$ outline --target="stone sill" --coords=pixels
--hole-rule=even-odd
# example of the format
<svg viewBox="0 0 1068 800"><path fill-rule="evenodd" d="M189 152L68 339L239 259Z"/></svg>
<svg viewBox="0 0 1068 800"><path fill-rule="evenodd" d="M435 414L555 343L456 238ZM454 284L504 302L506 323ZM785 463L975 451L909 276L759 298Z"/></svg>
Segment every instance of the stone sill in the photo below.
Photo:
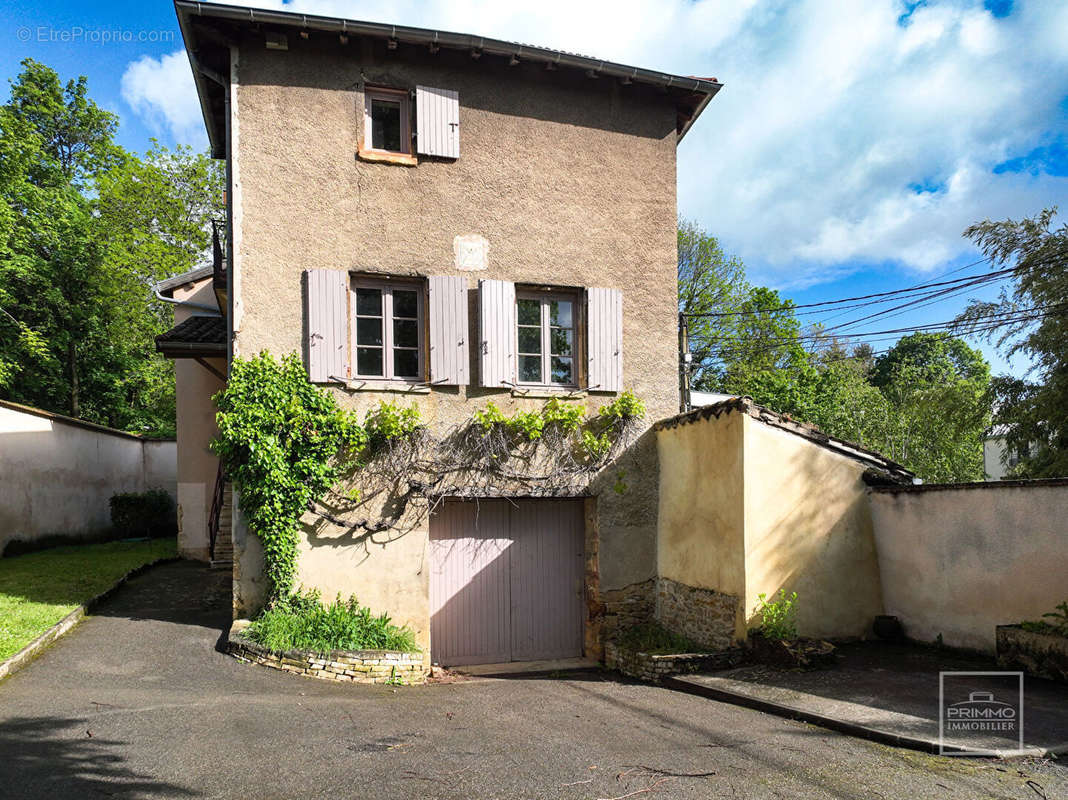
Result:
<svg viewBox="0 0 1068 800"><path fill-rule="evenodd" d="M397 153L392 153L361 149L357 151L357 158L363 161L377 163L382 163L414 167L418 165L418 159L412 155Z"/></svg>

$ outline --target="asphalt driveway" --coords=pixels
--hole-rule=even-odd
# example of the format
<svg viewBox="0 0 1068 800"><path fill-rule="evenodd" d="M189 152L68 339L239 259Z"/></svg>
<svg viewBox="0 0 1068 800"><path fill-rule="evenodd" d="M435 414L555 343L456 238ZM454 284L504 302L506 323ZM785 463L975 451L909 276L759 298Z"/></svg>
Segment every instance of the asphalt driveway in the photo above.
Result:
<svg viewBox="0 0 1068 800"><path fill-rule="evenodd" d="M806 725L660 688L616 681L610 675L592 674L535 679L482 680L407 688L332 685L237 662L215 649L229 623L227 577L187 562L160 567L134 580L98 612L29 667L0 684L0 797L440 798L749 798L994 797L1038 799L1068 796L1068 769L1046 762L938 758L861 741Z"/></svg>

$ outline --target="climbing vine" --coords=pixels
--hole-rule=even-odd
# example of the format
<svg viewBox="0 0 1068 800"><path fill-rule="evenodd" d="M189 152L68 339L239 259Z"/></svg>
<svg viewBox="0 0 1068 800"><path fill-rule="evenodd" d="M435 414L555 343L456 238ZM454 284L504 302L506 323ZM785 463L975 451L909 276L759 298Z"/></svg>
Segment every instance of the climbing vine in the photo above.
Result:
<svg viewBox="0 0 1068 800"><path fill-rule="evenodd" d="M285 355L280 362L265 352L248 359L234 358L226 388L215 396L219 433L211 448L221 458L224 469L240 493L242 514L263 545L269 602L285 598L292 593L296 562L299 519L308 506L334 485L347 460L359 452L366 442L366 433L353 414L339 408L333 396L308 383L303 364L296 354Z"/></svg>
<svg viewBox="0 0 1068 800"><path fill-rule="evenodd" d="M508 417L491 401L469 418L434 437L416 407L382 402L366 413L362 423L354 413L340 408L333 394L308 383L300 358L293 353L277 361L266 352L249 359L235 359L227 388L217 395L219 437L211 444L241 495L241 507L251 531L262 541L270 603L293 595L300 517L308 510L365 538L397 527L415 500L428 511L446 495L539 494L566 493L610 461L628 445L646 411L642 401L628 390L587 418L584 407L552 398L539 409L517 411ZM375 512L360 520L353 515L376 499Z"/></svg>

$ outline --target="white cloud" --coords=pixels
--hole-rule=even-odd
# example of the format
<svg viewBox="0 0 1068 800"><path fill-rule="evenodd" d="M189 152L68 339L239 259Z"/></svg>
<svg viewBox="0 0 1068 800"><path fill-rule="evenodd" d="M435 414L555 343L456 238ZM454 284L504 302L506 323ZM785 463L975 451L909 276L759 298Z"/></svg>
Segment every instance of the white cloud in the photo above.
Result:
<svg viewBox="0 0 1068 800"><path fill-rule="evenodd" d="M158 135L167 131L175 141L190 144L197 148L206 147L207 140L188 58L183 49L156 59L147 55L129 64L121 79L121 93L124 100L149 126Z"/></svg>
<svg viewBox="0 0 1068 800"><path fill-rule="evenodd" d="M332 0L264 0L264 7L476 33L570 50L677 73L716 76L726 84L687 137L679 151L679 209L702 224L759 271L759 278L782 285L838 277L864 263L895 262L912 271L929 270L969 249L959 233L975 219L1025 215L1057 201L1068 208L1068 178L992 172L994 164L1033 148L1043 134L1064 124L1059 104L1068 92L1068 5L1058 0L1019 1L1010 16L996 20L975 0L934 0L915 9L904 27L897 21L905 9L901 0L596 0L580 3L569 0L369 0L355 4ZM126 100L180 130L201 125L185 61L174 55L157 62L145 58L132 65L123 81Z"/></svg>

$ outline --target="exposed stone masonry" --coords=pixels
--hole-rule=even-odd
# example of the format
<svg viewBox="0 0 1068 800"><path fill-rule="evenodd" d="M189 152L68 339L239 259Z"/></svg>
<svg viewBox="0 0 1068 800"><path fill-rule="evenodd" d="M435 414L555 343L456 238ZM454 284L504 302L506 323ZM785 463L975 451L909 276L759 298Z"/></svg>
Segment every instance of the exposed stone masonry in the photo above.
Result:
<svg viewBox="0 0 1068 800"><path fill-rule="evenodd" d="M734 644L735 626L738 601L736 597L711 590L692 587L666 578L660 578L657 585L656 618L661 625L671 631L684 636L702 646L714 650L727 649Z"/></svg>
<svg viewBox="0 0 1068 800"><path fill-rule="evenodd" d="M657 683L665 677L677 674L685 674L708 670L729 668L741 664L745 657L745 651L740 647L713 653L679 654L653 654L638 652L621 647L617 642L611 641L605 643L605 666L637 679Z"/></svg>
<svg viewBox="0 0 1068 800"><path fill-rule="evenodd" d="M323 653L294 650L282 652L270 650L247 640L232 631L227 646L227 651L238 659L268 667L305 676L342 682L369 683L399 682L405 684L420 684L425 682L427 673L422 654L392 651L334 651Z"/></svg>

